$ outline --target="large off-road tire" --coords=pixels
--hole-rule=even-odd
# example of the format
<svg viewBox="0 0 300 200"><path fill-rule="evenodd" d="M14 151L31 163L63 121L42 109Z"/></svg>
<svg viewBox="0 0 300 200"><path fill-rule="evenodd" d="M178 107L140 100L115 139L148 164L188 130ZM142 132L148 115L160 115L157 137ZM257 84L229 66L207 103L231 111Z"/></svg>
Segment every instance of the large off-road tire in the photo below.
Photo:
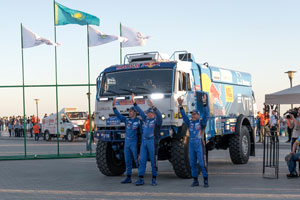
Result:
<svg viewBox="0 0 300 200"><path fill-rule="evenodd" d="M44 133L44 140L49 141L51 140L51 134L50 136L49 131L46 130Z"/></svg>
<svg viewBox="0 0 300 200"><path fill-rule="evenodd" d="M245 164L248 162L250 153L250 136L248 128L246 126L242 126L239 134L238 132L230 137L229 142L229 150L231 159L234 164Z"/></svg>
<svg viewBox="0 0 300 200"><path fill-rule="evenodd" d="M181 178L191 178L191 169L189 161L189 137L187 136L183 136L185 137L174 139L173 139L172 143L171 158L171 162L176 175Z"/></svg>
<svg viewBox="0 0 300 200"><path fill-rule="evenodd" d="M122 175L125 171L126 169L124 160L122 160L118 159L115 155L115 152L113 151L111 142L104 142L99 140L97 144L96 153L96 159L97 165L101 173L108 176L117 176Z"/></svg>
<svg viewBox="0 0 300 200"><path fill-rule="evenodd" d="M74 141L74 135L73 131L69 130L67 130L67 134L66 135L67 141L72 142Z"/></svg>

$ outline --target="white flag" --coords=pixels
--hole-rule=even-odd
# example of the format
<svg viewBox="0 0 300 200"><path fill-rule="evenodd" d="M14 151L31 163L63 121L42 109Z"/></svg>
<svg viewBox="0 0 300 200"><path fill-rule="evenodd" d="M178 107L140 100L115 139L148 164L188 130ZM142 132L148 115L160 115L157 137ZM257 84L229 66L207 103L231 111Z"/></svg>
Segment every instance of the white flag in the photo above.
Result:
<svg viewBox="0 0 300 200"><path fill-rule="evenodd" d="M122 25L121 28L122 32L122 36L128 39L128 41L122 43L122 47L127 47L140 46L144 46L146 44L146 40L150 38L149 36L146 36L139 32L133 29Z"/></svg>
<svg viewBox="0 0 300 200"><path fill-rule="evenodd" d="M52 41L45 38L39 36L27 28L22 25L22 34L23 44L23 48L28 48L37 46L43 44L52 45L57 46L61 44L59 43L55 43Z"/></svg>
<svg viewBox="0 0 300 200"><path fill-rule="evenodd" d="M112 35L108 35L89 26L88 28L89 32L89 47L92 47L105 44L113 41L118 40L121 42L127 41L127 39L126 38Z"/></svg>

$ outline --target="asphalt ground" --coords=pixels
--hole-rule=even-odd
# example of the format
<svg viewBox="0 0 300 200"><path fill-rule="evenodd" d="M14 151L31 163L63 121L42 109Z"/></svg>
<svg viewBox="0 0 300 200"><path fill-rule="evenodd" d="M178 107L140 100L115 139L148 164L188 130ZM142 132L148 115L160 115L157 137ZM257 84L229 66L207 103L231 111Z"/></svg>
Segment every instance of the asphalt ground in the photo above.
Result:
<svg viewBox="0 0 300 200"><path fill-rule="evenodd" d="M26 151L27 155L38 155L53 154L57 154L58 150L57 146L57 139L53 138L49 141L45 141L41 136L38 141L34 141L34 136L32 137L27 133L26 144ZM25 148L24 141L24 137L9 137L9 134L6 132L2 132L0 138L0 156L24 155ZM69 142L62 138L59 138L59 154L86 153L91 151L86 149L86 140L83 138L76 138L74 142ZM92 144L92 150L95 150L97 144Z"/></svg>
<svg viewBox="0 0 300 200"><path fill-rule="evenodd" d="M263 178L262 170L263 168L263 151L262 144L256 144L256 157L250 157L248 164L242 165L232 165L228 150L215 150L209 152L209 188L202 188L202 178L199 177L200 187L189 187L193 179L181 179L176 176L173 171L172 166L168 161L159 161L158 186L155 187L151 186L151 166L148 162L144 186L137 187L133 184L120 184L120 182L125 176L108 177L101 174L98 169L96 163L95 158L67 159L34 160L0 161L0 199L79 199L94 199L101 200L110 199L127 200L131 199L135 200L144 199L142 200L155 199L159 200L172 199L264 199L300 199L300 178L292 179L287 179L286 175L288 172L286 163L283 158L290 150L289 144L285 143L286 139L284 136L280 143L280 160L279 179ZM0 151L14 151L15 147L21 144L19 139L7 139L5 135L0 138ZM55 142L46 142L42 141L36 142L29 140L27 145L38 145L36 147L40 153L47 153L51 147ZM79 141L72 143L62 142L61 145L66 145L65 149L70 148L74 151L81 152L85 145L84 141ZM137 180L137 169L133 169L133 181Z"/></svg>

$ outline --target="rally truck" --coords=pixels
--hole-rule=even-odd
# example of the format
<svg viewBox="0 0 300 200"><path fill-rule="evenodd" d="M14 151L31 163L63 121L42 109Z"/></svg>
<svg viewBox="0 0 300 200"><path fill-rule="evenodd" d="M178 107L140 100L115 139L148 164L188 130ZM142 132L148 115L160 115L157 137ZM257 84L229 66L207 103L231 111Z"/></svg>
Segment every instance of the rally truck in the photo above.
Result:
<svg viewBox="0 0 300 200"><path fill-rule="evenodd" d="M87 117L87 113L82 111L77 111L77 109L75 108L64 108L58 113L59 131L59 137L64 137L67 141L72 142L77 137L86 137L85 131L84 128L84 122L86 121ZM47 117L43 118L42 123L42 131L44 135L44 140L50 141L52 137L57 137L57 116L56 114L52 114Z"/></svg>
<svg viewBox="0 0 300 200"><path fill-rule="evenodd" d="M126 55L122 65L114 65L105 69L97 78L97 92L95 106L95 116L96 136L98 140L96 152L96 159L99 170L105 175L112 176L120 175L125 172L124 153L125 124L118 119L114 114L112 106L113 98L117 99L116 106L122 115L128 116L128 111L132 104L131 93L135 94L136 103L144 110L148 109L147 100L152 98L153 104L162 112L163 123L160 129L158 151L158 160L169 160L173 166L175 173L178 177L185 178L191 177L191 170L189 162L189 133L187 125L183 122L176 98L181 97L185 111L190 117L190 111L197 109L202 113L204 106L209 106L209 116L204 136L207 150L218 149L229 149L231 159L234 164L244 164L248 162L249 156L255 156L254 111L254 99L250 74L211 66L207 63L201 64L196 63L192 54L185 51L176 52L168 59L162 58L158 52L151 52ZM202 95L208 95L207 102L202 102Z"/></svg>

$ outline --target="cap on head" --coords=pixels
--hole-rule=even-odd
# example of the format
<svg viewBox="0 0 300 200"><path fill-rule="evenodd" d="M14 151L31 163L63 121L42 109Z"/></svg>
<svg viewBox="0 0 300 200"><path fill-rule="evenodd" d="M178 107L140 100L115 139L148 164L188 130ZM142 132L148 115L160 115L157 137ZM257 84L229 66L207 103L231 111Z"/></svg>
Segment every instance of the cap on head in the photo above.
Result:
<svg viewBox="0 0 300 200"><path fill-rule="evenodd" d="M196 114L200 114L199 110L195 109L190 112L191 114L195 113Z"/></svg>
<svg viewBox="0 0 300 200"><path fill-rule="evenodd" d="M134 106L133 106L128 109L136 112L137 112Z"/></svg>
<svg viewBox="0 0 300 200"><path fill-rule="evenodd" d="M146 111L146 113L154 113L154 110L152 108L148 108Z"/></svg>

